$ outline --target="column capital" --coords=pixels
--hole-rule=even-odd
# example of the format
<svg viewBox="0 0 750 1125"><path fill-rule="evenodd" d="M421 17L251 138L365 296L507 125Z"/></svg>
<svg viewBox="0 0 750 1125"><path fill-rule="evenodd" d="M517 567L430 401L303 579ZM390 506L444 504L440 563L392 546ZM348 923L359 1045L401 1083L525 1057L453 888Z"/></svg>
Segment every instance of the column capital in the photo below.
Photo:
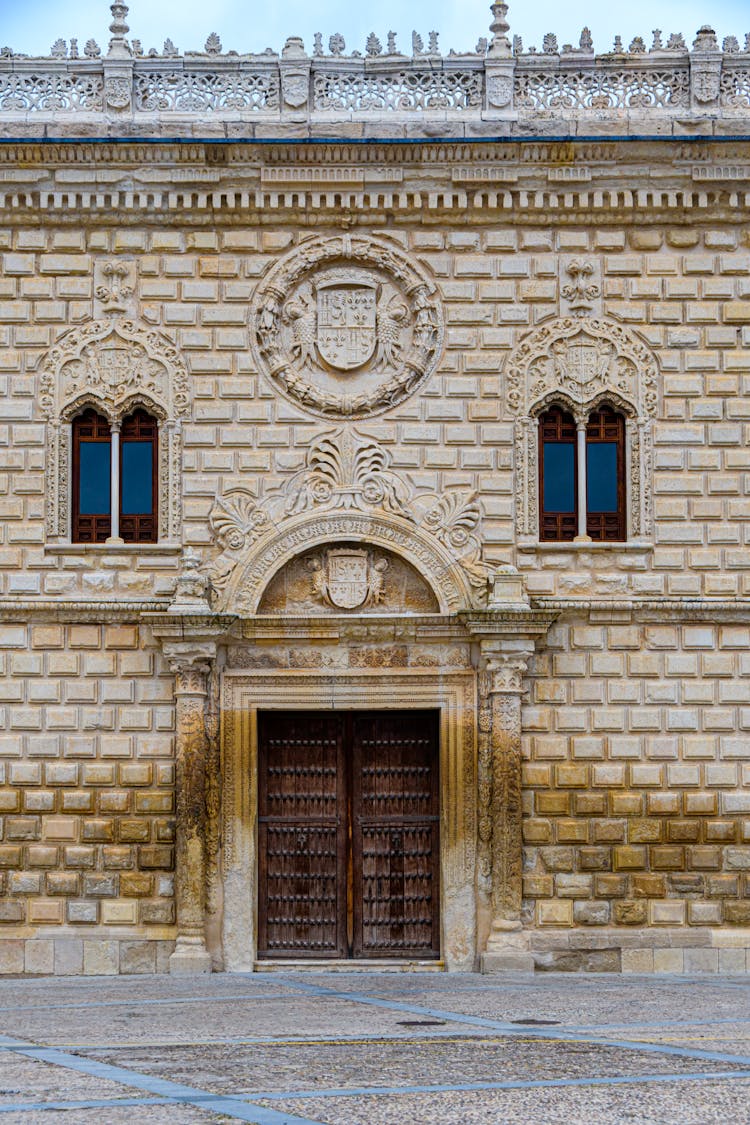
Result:
<svg viewBox="0 0 750 1125"><path fill-rule="evenodd" d="M520 659L501 658L489 657L485 663L485 670L489 677L488 694L520 694L524 691L523 680L527 670L527 661Z"/></svg>
<svg viewBox="0 0 750 1125"><path fill-rule="evenodd" d="M502 641L498 639L482 641L480 645L481 661L481 670L488 677L487 694L520 694L524 691L523 680L528 668L528 663L534 651L534 644L524 639L513 641L509 639Z"/></svg>
<svg viewBox="0 0 750 1125"><path fill-rule="evenodd" d="M207 643L198 645L172 644L164 644L164 653L171 671L176 676L175 692L176 696L193 695L207 695L207 682L216 653L216 646Z"/></svg>

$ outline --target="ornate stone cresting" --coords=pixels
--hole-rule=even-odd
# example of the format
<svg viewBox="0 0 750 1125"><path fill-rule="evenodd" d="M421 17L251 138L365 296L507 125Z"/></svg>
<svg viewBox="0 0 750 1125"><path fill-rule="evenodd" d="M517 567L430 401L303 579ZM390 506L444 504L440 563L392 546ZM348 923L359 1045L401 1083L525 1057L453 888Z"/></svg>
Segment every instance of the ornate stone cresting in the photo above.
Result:
<svg viewBox="0 0 750 1125"><path fill-rule="evenodd" d="M440 356L443 336L442 312L433 284L426 273L397 248L379 239L346 235L303 243L275 266L260 285L252 310L256 356L259 366L276 387L305 409L322 416L364 417L396 406L429 378Z"/></svg>
<svg viewBox="0 0 750 1125"><path fill-rule="evenodd" d="M176 716L176 783L177 801L176 824L175 890L177 907L177 938L175 950L170 959L170 972L174 974L196 974L211 972L211 958L206 947L205 927L207 801L207 764L209 753L207 720L208 678L214 652L203 646L192 648L181 644L167 645L164 650L175 678Z"/></svg>
<svg viewBox="0 0 750 1125"><path fill-rule="evenodd" d="M491 3L490 39L480 35L475 47L440 55L437 31L429 32L427 45L419 32L412 33L410 54L398 52L395 33L368 35L363 51L347 52L342 35L330 35L325 51L322 33L316 33L310 56L299 36L289 36L281 52L225 50L217 33L209 35L202 49L179 53L171 39L145 53L139 39L128 40L127 6L117 1L111 5L111 36L106 56L92 38L86 43L82 67L76 40L56 39L48 59L32 59L5 47L0 58L0 111L20 118L28 113L59 122L68 117L125 120L171 135L170 117L239 121L247 114L297 129L301 119L308 118L313 135L325 122L346 116L365 121L386 113L419 120L440 119L449 132L451 119L463 138L465 122L499 116L522 124L542 116L562 121L613 119L678 118L685 129L685 114L734 117L750 109L750 37L727 36L721 47L711 27L700 27L690 51L682 34L654 32L651 47L638 35L626 46L618 35L611 51L596 56L590 31L584 27L577 46L559 43L556 34L545 34L541 49L525 48L519 36L509 39L508 4ZM75 133L76 121L68 121L65 129Z"/></svg>
<svg viewBox="0 0 750 1125"><path fill-rule="evenodd" d="M658 364L652 352L634 332L613 322L584 315L556 318L525 337L511 359L506 373L507 407L516 420L515 453L519 484L516 513L518 533L528 541L538 536L538 454L537 421L540 413L556 402L572 413L577 422L585 422L590 412L605 400L625 414L629 433L628 474L629 485L628 506L630 538L650 537L653 523L651 486L652 466L652 427L657 409Z"/></svg>
<svg viewBox="0 0 750 1125"><path fill-rule="evenodd" d="M46 491L47 495L47 535L65 541L69 535L70 505L70 476L68 426L75 415L90 405L117 425L136 407L143 407L160 421L159 475L159 534L161 540L174 541L179 537L181 519L182 423L189 411L187 370L177 349L165 336L130 319L113 318L90 321L64 334L45 356L41 367L40 406L47 423ZM100 299L117 303L124 297L121 284L124 278L117 270L110 275L110 287Z"/></svg>
<svg viewBox="0 0 750 1125"><path fill-rule="evenodd" d="M209 517L212 534L221 551L206 570L223 608L240 603L243 612L253 612L270 576L267 567L274 563L274 570L305 547L330 538L341 541L349 538L399 550L439 588L435 591L444 606L479 605L487 599L489 569L483 561L478 531L481 514L476 494L466 490L449 490L442 494L418 493L410 481L391 470L391 453L373 438L354 429L344 428L320 436L310 447L305 466L280 488L269 492L261 499L242 488L233 488L216 500ZM287 542L298 550L280 547Z"/></svg>

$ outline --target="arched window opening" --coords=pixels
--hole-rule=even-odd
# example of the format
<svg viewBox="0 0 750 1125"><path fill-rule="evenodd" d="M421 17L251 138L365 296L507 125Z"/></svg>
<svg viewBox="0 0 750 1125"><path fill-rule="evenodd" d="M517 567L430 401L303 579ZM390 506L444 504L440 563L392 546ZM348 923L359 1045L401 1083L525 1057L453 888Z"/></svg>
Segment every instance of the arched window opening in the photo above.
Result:
<svg viewBox="0 0 750 1125"><path fill-rule="evenodd" d="M72 541L83 543L102 543L111 535L111 433L109 421L90 407L74 419L72 429Z"/></svg>
<svg viewBox="0 0 750 1125"><path fill-rule="evenodd" d="M625 473L625 419L610 406L603 405L589 416L586 429L587 534L594 541L624 541L626 536Z"/></svg>
<svg viewBox="0 0 750 1125"><path fill-rule="evenodd" d="M539 427L540 539L550 541L571 541L576 537L578 520L576 424L574 418L555 405L539 417Z"/></svg>
<svg viewBox="0 0 750 1125"><path fill-rule="evenodd" d="M122 422L120 441L120 534L125 542L156 542L158 537L157 502L158 456L158 428L156 420L143 410L138 408Z"/></svg>

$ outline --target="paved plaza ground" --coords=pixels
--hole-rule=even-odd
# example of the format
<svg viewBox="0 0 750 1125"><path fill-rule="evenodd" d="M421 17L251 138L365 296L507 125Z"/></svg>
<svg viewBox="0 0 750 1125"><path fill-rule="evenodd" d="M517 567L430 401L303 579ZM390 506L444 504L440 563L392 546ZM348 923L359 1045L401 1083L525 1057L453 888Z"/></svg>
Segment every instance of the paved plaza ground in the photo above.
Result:
<svg viewBox="0 0 750 1125"><path fill-rule="evenodd" d="M619 1122L701 1124L750 1121L750 981L742 977L636 977L550 974L533 977L490 977L428 973L288 972L187 978L140 976L108 978L4 979L0 982L0 1122L5 1125L63 1122L78 1125L251 1122L261 1125L478 1125L525 1122L594 1125Z"/></svg>

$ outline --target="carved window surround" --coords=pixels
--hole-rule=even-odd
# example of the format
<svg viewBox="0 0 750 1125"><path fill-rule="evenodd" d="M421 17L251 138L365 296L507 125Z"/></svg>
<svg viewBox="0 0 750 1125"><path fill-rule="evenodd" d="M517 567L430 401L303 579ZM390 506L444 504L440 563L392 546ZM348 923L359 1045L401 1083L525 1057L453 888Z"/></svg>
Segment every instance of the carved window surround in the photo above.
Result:
<svg viewBox="0 0 750 1125"><path fill-rule="evenodd" d="M510 362L506 375L507 404L515 419L516 526L518 546L540 550L595 550L620 551L631 546L639 549L653 542L653 446L652 429L657 410L658 364L652 352L635 333L621 325L601 318L568 316L553 319L524 338ZM605 402L625 416L627 541L623 542L539 542L539 416L552 405L558 405L573 415L577 423L585 423L589 415Z"/></svg>
<svg viewBox="0 0 750 1125"><path fill-rule="evenodd" d="M129 320L115 318L89 321L66 333L47 354L41 368L40 405L47 422L46 485L47 507L46 523L48 544L76 551L79 545L71 543L71 421L84 407L91 406L116 425L133 410L141 406L159 421L158 506L159 545L168 547L178 541L181 526L182 424L189 411L187 370L175 346L160 333ZM144 544L128 544L128 553L143 551Z"/></svg>

